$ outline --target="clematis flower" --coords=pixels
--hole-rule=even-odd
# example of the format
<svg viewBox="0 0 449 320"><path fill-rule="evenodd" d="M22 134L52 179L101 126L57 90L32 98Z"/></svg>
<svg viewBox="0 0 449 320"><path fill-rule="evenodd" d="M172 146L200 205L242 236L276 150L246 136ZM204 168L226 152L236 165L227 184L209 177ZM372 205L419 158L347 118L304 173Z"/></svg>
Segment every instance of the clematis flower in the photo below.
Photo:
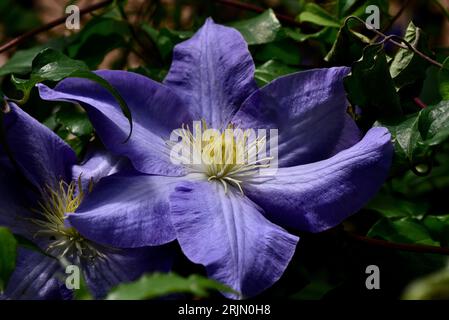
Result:
<svg viewBox="0 0 449 320"><path fill-rule="evenodd" d="M103 177L125 169L127 161L103 151L93 153L83 165L76 165L77 160L74 152L66 143L50 130L31 117L15 105L9 104L10 111L4 115L4 124L6 147L0 147L0 225L9 227L14 232L33 242L42 251L20 248L18 257L17 266L1 299L63 299L71 297L71 292L65 285L66 274L62 261L66 264L77 265L85 277L86 283L96 298L103 297L111 287L123 282L134 280L144 272L156 270L167 271L170 266L170 258L163 248L118 249L98 244L84 237L73 227L65 223L66 213L76 211L89 189L96 189L96 183Z"/></svg>
<svg viewBox="0 0 449 320"><path fill-rule="evenodd" d="M76 213L68 218L81 234L100 243L120 247L137 247L162 244L177 239L184 254L194 263L204 265L209 276L231 287L246 297L257 294L269 287L281 277L293 255L299 238L286 231L284 227L309 232L319 232L335 226L357 211L376 193L387 176L392 156L391 137L385 128L373 128L362 138L358 129L346 112L347 102L342 80L350 71L345 67L305 71L282 77L259 89L254 82L254 64L244 39L235 29L219 25L208 19L203 27L190 39L175 46L171 68L162 85L138 74L122 71L96 71L117 89L130 107L134 123L134 130L129 141L125 143L130 128L113 97L99 86L82 79L66 79L52 89L43 85L38 86L42 99L77 102L85 107L98 134L108 149L115 154L127 157L140 174L108 177L99 182L99 187L87 197ZM207 128L278 129L278 172L270 177L261 174L267 163L246 163L224 168L221 162L192 166L171 162L168 140L173 130L180 130L187 139L193 139L189 127L195 121L201 121Z"/></svg>

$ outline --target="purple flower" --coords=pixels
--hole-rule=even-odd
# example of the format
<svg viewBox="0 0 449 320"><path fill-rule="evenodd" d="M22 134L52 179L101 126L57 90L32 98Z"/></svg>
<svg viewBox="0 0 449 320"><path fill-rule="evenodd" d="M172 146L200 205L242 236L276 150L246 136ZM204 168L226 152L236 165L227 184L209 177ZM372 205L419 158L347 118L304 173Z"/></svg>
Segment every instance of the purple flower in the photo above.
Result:
<svg viewBox="0 0 449 320"><path fill-rule="evenodd" d="M140 75L123 71L100 71L96 72L117 88L130 107L134 123L134 130L129 142L123 143L129 132L129 126L113 97L99 86L82 79L66 79L52 89L43 85L39 87L42 99L70 101L83 104L99 136L111 152L128 157L133 165L141 174L108 177L99 182L99 186L68 219L82 234L100 243L121 247L137 247L163 244L177 239L183 252L192 262L204 265L209 276L241 292L244 297L252 296L269 287L281 277L294 253L299 238L285 231L281 226L309 232L319 232L337 225L361 208L378 190L387 176L392 156L389 132L384 128L373 128L362 138L355 124L346 113L347 102L342 82L349 68L317 69L289 75L276 80L261 89L257 88L254 79L254 64L245 42L236 30L216 24L209 18L204 26L189 40L176 46L170 71L163 85ZM186 125L199 120L216 130L232 126L243 129L279 129L278 145L279 169L270 179L259 174L264 164L247 163L243 166L226 168L217 164L195 167L172 163L167 140L174 129L184 128L185 137L191 137Z"/></svg>
<svg viewBox="0 0 449 320"><path fill-rule="evenodd" d="M35 243L45 254L36 250L20 249L16 268L1 299L62 299L71 297L71 293L65 285L65 271L62 265L67 263L79 266L91 291L95 297L103 297L111 287L123 282L133 280L145 272L155 270L168 270L171 262L168 254L161 248L144 248L118 249L98 244L84 237L73 227L65 223L66 213L75 211L91 188L96 189L96 183L99 179L124 169L128 160L113 156L103 151L92 153L87 161L81 166L76 165L77 160L73 151L66 143L50 130L31 117L11 102L9 112L4 115L4 125L6 146L0 146L0 225L7 226L14 232Z"/></svg>

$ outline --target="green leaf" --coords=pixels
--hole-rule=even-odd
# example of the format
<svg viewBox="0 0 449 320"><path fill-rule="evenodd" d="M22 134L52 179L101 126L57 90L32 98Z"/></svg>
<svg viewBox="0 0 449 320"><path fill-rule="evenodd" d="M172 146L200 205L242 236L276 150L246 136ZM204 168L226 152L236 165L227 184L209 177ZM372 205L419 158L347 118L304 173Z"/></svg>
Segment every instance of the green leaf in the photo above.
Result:
<svg viewBox="0 0 449 320"><path fill-rule="evenodd" d="M129 29L127 23L114 18L96 17L88 22L75 37L67 48L67 51L70 57L83 61L91 68L96 68L104 59L105 55L113 49L125 46L129 37Z"/></svg>
<svg viewBox="0 0 449 320"><path fill-rule="evenodd" d="M75 109L71 107L62 106L55 114L55 118L56 122L62 126L71 134L78 137L90 136L93 132L93 127L89 120L87 114L82 110Z"/></svg>
<svg viewBox="0 0 449 320"><path fill-rule="evenodd" d="M423 158L426 154L426 150L423 148L421 135L419 131L419 117L415 115L410 117L396 125L381 124L388 128L391 134L395 150L395 161L402 165L406 165L413 166L422 161Z"/></svg>
<svg viewBox="0 0 449 320"><path fill-rule="evenodd" d="M340 21L329 13L324 9L314 3L309 3L305 6L305 10L300 14L298 18L300 22L308 22L319 26L339 28L340 26Z"/></svg>
<svg viewBox="0 0 449 320"><path fill-rule="evenodd" d="M440 246L439 242L433 240L428 230L422 225L412 218L405 218L394 221L385 218L380 220L369 230L368 235L369 237L378 238L398 243L407 243Z"/></svg>
<svg viewBox="0 0 449 320"><path fill-rule="evenodd" d="M397 87L400 88L413 83L419 80L423 80L425 78L427 69L431 64L410 50L400 48L396 54L390 66L390 73ZM411 21L405 35L404 39L416 48L428 56L433 56L428 46L428 39L422 30L414 25Z"/></svg>
<svg viewBox="0 0 449 320"><path fill-rule="evenodd" d="M412 217L420 218L423 217L429 208L428 204L424 202L417 203L398 198L397 196L392 196L388 194L380 193L366 205L366 208L381 213L385 217L389 218Z"/></svg>
<svg viewBox="0 0 449 320"><path fill-rule="evenodd" d="M369 45L369 39L364 36L363 35L353 31L349 27L347 19L344 24L340 29L338 33L337 38L328 54L326 56L324 60L335 64L350 65L361 57L363 53L363 50L368 43Z"/></svg>
<svg viewBox="0 0 449 320"><path fill-rule="evenodd" d="M283 40L269 43L261 46L258 50L255 55L255 60L266 62L270 60L275 60L288 65L299 65L301 60L299 49L297 48L295 43L292 41Z"/></svg>
<svg viewBox="0 0 449 320"><path fill-rule="evenodd" d="M395 86L390 74L386 56L381 45L376 44L368 46L364 49L362 59L353 64L351 73L344 81L345 87L348 94L348 98L353 105L360 106L363 110L364 116L375 119L390 119L388 120L398 119L402 114L399 97L396 91Z"/></svg>
<svg viewBox="0 0 449 320"><path fill-rule="evenodd" d="M299 69L289 66L274 60L270 60L255 69L255 78L259 86L262 86L267 84L279 77L285 75L299 71Z"/></svg>
<svg viewBox="0 0 449 320"><path fill-rule="evenodd" d="M281 25L273 11L270 9L263 13L253 18L245 20L238 21L231 24L229 26L236 28L243 36L249 45L262 44L271 42L275 40L281 28Z"/></svg>
<svg viewBox="0 0 449 320"><path fill-rule="evenodd" d="M11 275L15 269L17 252L17 241L12 233L6 228L0 226L0 293L4 291Z"/></svg>
<svg viewBox="0 0 449 320"><path fill-rule="evenodd" d="M187 278L185 278L173 273L164 274L158 273L143 275L140 279L132 283L121 284L112 290L108 295L106 299L109 300L141 300L152 299L165 296L176 293L186 293L191 294L196 297L206 297L209 295L208 291L220 291L224 292L235 293L234 291L226 286L215 281L198 275L192 275Z"/></svg>
<svg viewBox="0 0 449 320"><path fill-rule="evenodd" d="M35 57L43 48L43 46L34 47L29 49L17 51L0 69L0 77L8 74L25 74L31 71L32 62Z"/></svg>
<svg viewBox="0 0 449 320"><path fill-rule="evenodd" d="M339 17L343 17L355 4L358 0L338 0L338 9Z"/></svg>
<svg viewBox="0 0 449 320"><path fill-rule="evenodd" d="M427 146L436 146L446 141L449 137L449 101L442 101L436 105L428 107L420 112L419 119L419 129L421 133L423 139L423 143Z"/></svg>
<svg viewBox="0 0 449 320"><path fill-rule="evenodd" d="M408 286L406 288L402 296L402 299L407 300L449 300L449 268L444 268L444 269L431 274L427 276L414 281Z"/></svg>
<svg viewBox="0 0 449 320"><path fill-rule="evenodd" d="M130 110L117 90L113 87L105 80L96 74L90 71L86 64L82 61L74 60L53 49L47 48L40 52L33 61L31 74L29 79L19 79L13 76L12 80L16 87L23 92L23 97L19 103L23 103L27 101L32 88L38 83L48 80L57 82L65 78L73 77L78 78L83 78L91 80L97 83L107 90L117 101L123 113L129 121L130 125L130 135L132 131L132 123Z"/></svg>
<svg viewBox="0 0 449 320"><path fill-rule="evenodd" d="M155 29L147 24L143 24L141 27L144 32L149 36L156 45L160 55L162 59L167 60L171 58L174 46L181 42L186 40L190 38L194 33L190 31L179 31L163 28L160 30Z"/></svg>
<svg viewBox="0 0 449 320"><path fill-rule="evenodd" d="M443 100L449 100L449 56L443 63L443 67L444 68L439 71L439 89L441 96Z"/></svg>
<svg viewBox="0 0 449 320"><path fill-rule="evenodd" d="M428 229L433 238L439 241L442 245L447 246L449 245L449 215L440 215L442 216L429 215L424 218L423 222L424 226Z"/></svg>

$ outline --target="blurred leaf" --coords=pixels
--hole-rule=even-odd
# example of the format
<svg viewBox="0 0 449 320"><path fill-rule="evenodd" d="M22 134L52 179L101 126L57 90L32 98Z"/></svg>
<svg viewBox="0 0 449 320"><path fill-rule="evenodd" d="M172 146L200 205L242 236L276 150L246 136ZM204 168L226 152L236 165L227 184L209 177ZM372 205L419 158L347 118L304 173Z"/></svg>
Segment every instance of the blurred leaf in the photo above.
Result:
<svg viewBox="0 0 449 320"><path fill-rule="evenodd" d="M341 17L345 16L348 11L355 5L358 0L338 0L338 11L339 17Z"/></svg>
<svg viewBox="0 0 449 320"><path fill-rule="evenodd" d="M165 274L155 273L142 276L140 279L132 283L121 284L112 290L108 295L106 299L109 300L141 300L152 299L178 293L188 293L193 295L196 297L206 297L209 295L208 291L220 291L232 293L236 293L234 291L226 286L215 281L198 275L191 275L187 279L173 273Z"/></svg>
<svg viewBox="0 0 449 320"><path fill-rule="evenodd" d="M71 59L70 58L55 50L51 49L45 49L37 55L33 61L32 72L28 80L19 79L14 77L13 81L17 88L23 92L23 98L21 103L27 101L32 88L38 83L48 80L53 81L59 81L65 78L73 77L89 79L97 83L111 93L118 103L123 113L129 121L132 128L131 114L128 107L118 91L105 80L91 71L84 62Z"/></svg>
<svg viewBox="0 0 449 320"><path fill-rule="evenodd" d="M32 62L35 57L45 46L39 46L35 47L29 49L17 51L0 69L0 77L8 74L25 74L31 72Z"/></svg>
<svg viewBox="0 0 449 320"><path fill-rule="evenodd" d="M12 233L8 229L4 227L0 227L0 292L4 291L11 275L15 269L17 252L17 241Z"/></svg>
<svg viewBox="0 0 449 320"><path fill-rule="evenodd" d="M303 12L301 12L298 18L300 22L308 22L319 26L340 28L340 21L329 13L324 9L318 5L314 3L307 3Z"/></svg>
<svg viewBox="0 0 449 320"><path fill-rule="evenodd" d="M277 35L281 28L281 25L271 8L263 13L253 18L245 20L238 21L231 24L229 26L236 28L243 36L249 45L262 44L268 43L274 41Z"/></svg>
<svg viewBox="0 0 449 320"><path fill-rule="evenodd" d="M157 30L147 24L143 24L142 29L152 40L156 45L159 52L161 56L164 60L170 59L172 55L173 49L175 45L190 38L194 33L190 31L179 31L163 28L161 30Z"/></svg>
<svg viewBox="0 0 449 320"><path fill-rule="evenodd" d="M126 22L112 18L96 17L88 22L75 37L67 48L68 55L75 59L82 60L92 69L97 67L103 60L107 53L116 48L125 46L126 40L129 36L129 29Z"/></svg>
<svg viewBox="0 0 449 320"><path fill-rule="evenodd" d="M256 52L255 57L256 60L266 62L270 60L276 60L285 64L290 65L299 65L301 60L300 53L294 42L285 40L283 41L278 41L269 43L265 45L261 45L261 48Z"/></svg>
<svg viewBox="0 0 449 320"><path fill-rule="evenodd" d="M320 279L316 279L311 281L310 283L299 292L295 294L290 297L291 299L306 300L320 300L330 291L337 287L336 285L332 285L325 281Z"/></svg>
<svg viewBox="0 0 449 320"><path fill-rule="evenodd" d="M299 71L299 69L288 66L280 62L274 60L270 60L255 69L255 78L259 86L262 86L267 84L279 77L285 75Z"/></svg>
<svg viewBox="0 0 449 320"><path fill-rule="evenodd" d="M361 107L365 116L375 119L398 119L402 113L399 98L390 74L386 56L383 50L383 46L375 44L368 46L364 49L362 59L353 64L351 74L345 78L344 82L348 97L352 105Z"/></svg>
<svg viewBox="0 0 449 320"><path fill-rule="evenodd" d="M444 61L443 66L443 70L442 68L439 72L439 88L441 96L444 100L449 100L449 57Z"/></svg>
<svg viewBox="0 0 449 320"><path fill-rule="evenodd" d="M400 88L425 78L427 69L431 64L422 58L409 49L404 49L400 48L396 54L391 64L390 69L391 76L393 79L397 87ZM404 39L416 48L428 56L432 56L428 46L428 39L422 30L414 25L411 21L405 33Z"/></svg>
<svg viewBox="0 0 449 320"><path fill-rule="evenodd" d="M409 285L405 290L402 296L402 299L407 300L449 300L449 268L446 268L440 271L439 271L420 279L416 280Z"/></svg>
<svg viewBox="0 0 449 320"><path fill-rule="evenodd" d="M393 221L385 218L383 218L376 223L368 232L368 236L374 238L379 238L398 243L407 243L440 246L439 242L433 240L427 229L412 218L405 218Z"/></svg>
<svg viewBox="0 0 449 320"><path fill-rule="evenodd" d="M413 217L419 218L425 215L425 214L429 208L428 204L423 202L417 203L398 198L398 197L382 193L380 193L366 205L366 208L380 213L384 216L388 218Z"/></svg>
<svg viewBox="0 0 449 320"><path fill-rule="evenodd" d="M443 245L447 246L449 243L449 215L436 216L434 215L429 215L424 218L423 222L424 226L428 229L433 238L439 241Z"/></svg>

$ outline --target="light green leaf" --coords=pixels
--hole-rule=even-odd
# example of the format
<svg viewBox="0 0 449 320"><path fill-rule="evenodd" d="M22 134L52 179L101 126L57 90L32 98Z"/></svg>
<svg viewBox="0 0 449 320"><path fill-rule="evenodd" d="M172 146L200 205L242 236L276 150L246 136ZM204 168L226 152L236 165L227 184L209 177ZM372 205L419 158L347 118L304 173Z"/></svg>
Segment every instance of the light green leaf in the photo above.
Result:
<svg viewBox="0 0 449 320"><path fill-rule="evenodd" d="M340 22L337 18L333 16L324 9L318 5L314 3L309 3L305 6L305 10L300 14L298 18L300 22L308 22L319 26L339 28L340 26Z"/></svg>
<svg viewBox="0 0 449 320"><path fill-rule="evenodd" d="M273 11L270 9L263 13L253 18L232 23L230 26L236 28L243 36L249 45L265 44L271 42L275 40L277 35L281 28L281 25Z"/></svg>
<svg viewBox="0 0 449 320"><path fill-rule="evenodd" d="M400 48L396 54L390 66L390 73L395 82L396 86L400 88L425 78L427 68L431 65L428 62L410 50ZM414 47L429 56L433 55L428 48L428 40L423 31L412 23L414 22L410 22L405 35L404 39L410 43Z"/></svg>
<svg viewBox="0 0 449 320"><path fill-rule="evenodd" d="M6 287L10 277L15 268L16 263L17 249L17 241L14 236L10 231L10 230L4 227L0 227L0 292L4 291Z"/></svg>
<svg viewBox="0 0 449 320"><path fill-rule="evenodd" d="M372 227L368 233L368 237L379 238L398 243L407 243L440 246L439 242L433 240L428 230L422 225L412 218L405 218L395 221L384 218L380 220Z"/></svg>
<svg viewBox="0 0 449 320"><path fill-rule="evenodd" d="M262 86L267 84L279 77L285 75L299 71L299 69L291 67L280 62L274 60L270 60L255 69L255 78L259 86Z"/></svg>
<svg viewBox="0 0 449 320"><path fill-rule="evenodd" d="M121 284L112 290L108 295L106 299L109 300L141 300L152 299L165 296L176 293L184 293L191 294L196 297L207 297L210 291L220 291L224 292L235 293L232 289L213 280L197 275L192 275L187 278L185 278L173 273L164 274L158 273L143 275L140 279L132 283Z"/></svg>
<svg viewBox="0 0 449 320"><path fill-rule="evenodd" d="M130 111L126 103L120 95L118 91L105 80L96 74L90 71L86 64L82 61L74 60L53 49L47 48L40 52L33 61L32 71L29 79L20 79L13 76L12 80L16 87L23 92L23 97L18 103L23 103L27 101L32 88L38 83L48 80L53 81L59 81L65 78L73 77L78 78L83 78L91 80L97 83L107 90L117 101L123 113L129 121L131 130L130 131L130 135L132 131L132 123Z"/></svg>

